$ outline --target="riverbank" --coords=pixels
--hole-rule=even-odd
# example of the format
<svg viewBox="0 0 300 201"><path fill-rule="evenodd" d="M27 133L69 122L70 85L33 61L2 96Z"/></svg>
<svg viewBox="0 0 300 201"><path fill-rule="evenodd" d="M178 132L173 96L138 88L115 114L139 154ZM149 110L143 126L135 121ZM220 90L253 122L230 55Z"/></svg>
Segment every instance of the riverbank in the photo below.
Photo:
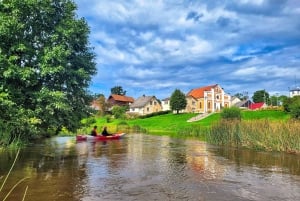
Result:
<svg viewBox="0 0 300 201"><path fill-rule="evenodd" d="M257 150L278 151L293 153L300 153L300 121L291 121L289 115L282 111L276 110L262 110L258 111L242 111L242 120L237 122L230 122L222 121L219 113L213 114L202 120L194 122L187 122L187 120L197 115L192 113L184 114L167 114L140 119L140 118L126 120L112 119L108 122L106 118L102 117L96 118L96 125L101 126L107 126L111 132L119 131L121 130L127 132L144 132L156 135L165 135L184 138L188 137L196 138L200 140L219 145L226 146L244 147ZM89 128L84 132L89 132Z"/></svg>

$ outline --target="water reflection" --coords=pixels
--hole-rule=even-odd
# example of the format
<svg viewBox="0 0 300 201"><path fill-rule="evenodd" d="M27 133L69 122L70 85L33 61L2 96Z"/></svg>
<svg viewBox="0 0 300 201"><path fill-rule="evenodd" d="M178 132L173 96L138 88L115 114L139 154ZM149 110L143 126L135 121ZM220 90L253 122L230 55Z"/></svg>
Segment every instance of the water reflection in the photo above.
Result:
<svg viewBox="0 0 300 201"><path fill-rule="evenodd" d="M203 200L300 200L300 171L299 156L293 155L274 153L256 152L248 150L236 150L210 146L202 142L192 140L174 139L165 137L137 134L129 134L125 139L105 142L86 142L76 143L73 138L56 138L50 139L22 150L18 161L4 189L0 194L0 200L19 179L26 177L30 178L24 182L14 191L8 200L21 200L25 188L28 184L29 189L26 200L63 200L67 201L76 200ZM0 185L8 171L16 153L7 151L0 153Z"/></svg>

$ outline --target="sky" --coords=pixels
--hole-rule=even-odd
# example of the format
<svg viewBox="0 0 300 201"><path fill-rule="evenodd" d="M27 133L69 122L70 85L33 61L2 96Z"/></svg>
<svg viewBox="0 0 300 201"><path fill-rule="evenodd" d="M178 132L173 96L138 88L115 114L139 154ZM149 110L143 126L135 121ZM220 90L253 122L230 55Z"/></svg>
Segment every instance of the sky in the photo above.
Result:
<svg viewBox="0 0 300 201"><path fill-rule="evenodd" d="M169 98L175 89L179 89L184 93L188 93L192 89L215 84L219 84L228 94L244 93L251 97L255 91L265 90L271 95L288 95L289 89L300 85L300 0L295 0L74 0L78 7L77 16L86 20L90 29L90 46L94 48L96 56L97 73L93 78L89 90L93 93L100 93L108 97L112 88L119 85L126 91L126 95L137 98L143 95L154 96L160 99Z"/></svg>

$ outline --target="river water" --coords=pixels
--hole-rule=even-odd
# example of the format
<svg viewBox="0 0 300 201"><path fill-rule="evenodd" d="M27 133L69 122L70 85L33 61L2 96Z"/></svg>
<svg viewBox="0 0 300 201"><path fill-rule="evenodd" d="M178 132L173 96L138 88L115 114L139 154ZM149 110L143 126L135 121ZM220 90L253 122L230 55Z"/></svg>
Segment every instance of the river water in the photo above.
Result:
<svg viewBox="0 0 300 201"><path fill-rule="evenodd" d="M140 134L128 134L124 139L105 142L85 142L77 143L73 137L60 137L48 139L40 143L35 144L21 150L19 157L0 193L0 201L4 198L17 182L24 179L9 195L6 200L18 201L23 199L33 201L61 201L126 200L131 201L138 200L158 200L221 201L226 200L231 201L236 200L293 201L300 200L300 156L288 154L229 149L212 146L200 141L188 139L176 139L165 136L156 136ZM0 151L0 185L2 185L16 155L16 151Z"/></svg>

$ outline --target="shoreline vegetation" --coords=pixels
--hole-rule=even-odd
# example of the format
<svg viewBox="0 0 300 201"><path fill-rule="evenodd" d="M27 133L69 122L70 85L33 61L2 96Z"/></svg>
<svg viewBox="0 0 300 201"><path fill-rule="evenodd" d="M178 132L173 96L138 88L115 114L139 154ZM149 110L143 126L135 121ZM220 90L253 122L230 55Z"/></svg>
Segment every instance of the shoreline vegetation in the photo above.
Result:
<svg viewBox="0 0 300 201"><path fill-rule="evenodd" d="M117 132L121 130L125 132L137 132L158 135L168 135L173 137L188 138L195 138L213 144L223 146L227 146L239 148L245 148L264 151L276 151L290 153L300 154L300 121L292 119L290 115L280 110L261 110L257 111L241 111L241 120L232 120L222 119L220 113L216 113L211 115L206 118L196 122L187 123L187 120L197 115L197 114L186 113L180 114L172 114L172 113L154 116L147 118L139 118L123 120L104 117L96 117L92 125L107 126L109 130ZM86 127L85 129L81 129L80 132L85 133L89 133L90 129Z"/></svg>

